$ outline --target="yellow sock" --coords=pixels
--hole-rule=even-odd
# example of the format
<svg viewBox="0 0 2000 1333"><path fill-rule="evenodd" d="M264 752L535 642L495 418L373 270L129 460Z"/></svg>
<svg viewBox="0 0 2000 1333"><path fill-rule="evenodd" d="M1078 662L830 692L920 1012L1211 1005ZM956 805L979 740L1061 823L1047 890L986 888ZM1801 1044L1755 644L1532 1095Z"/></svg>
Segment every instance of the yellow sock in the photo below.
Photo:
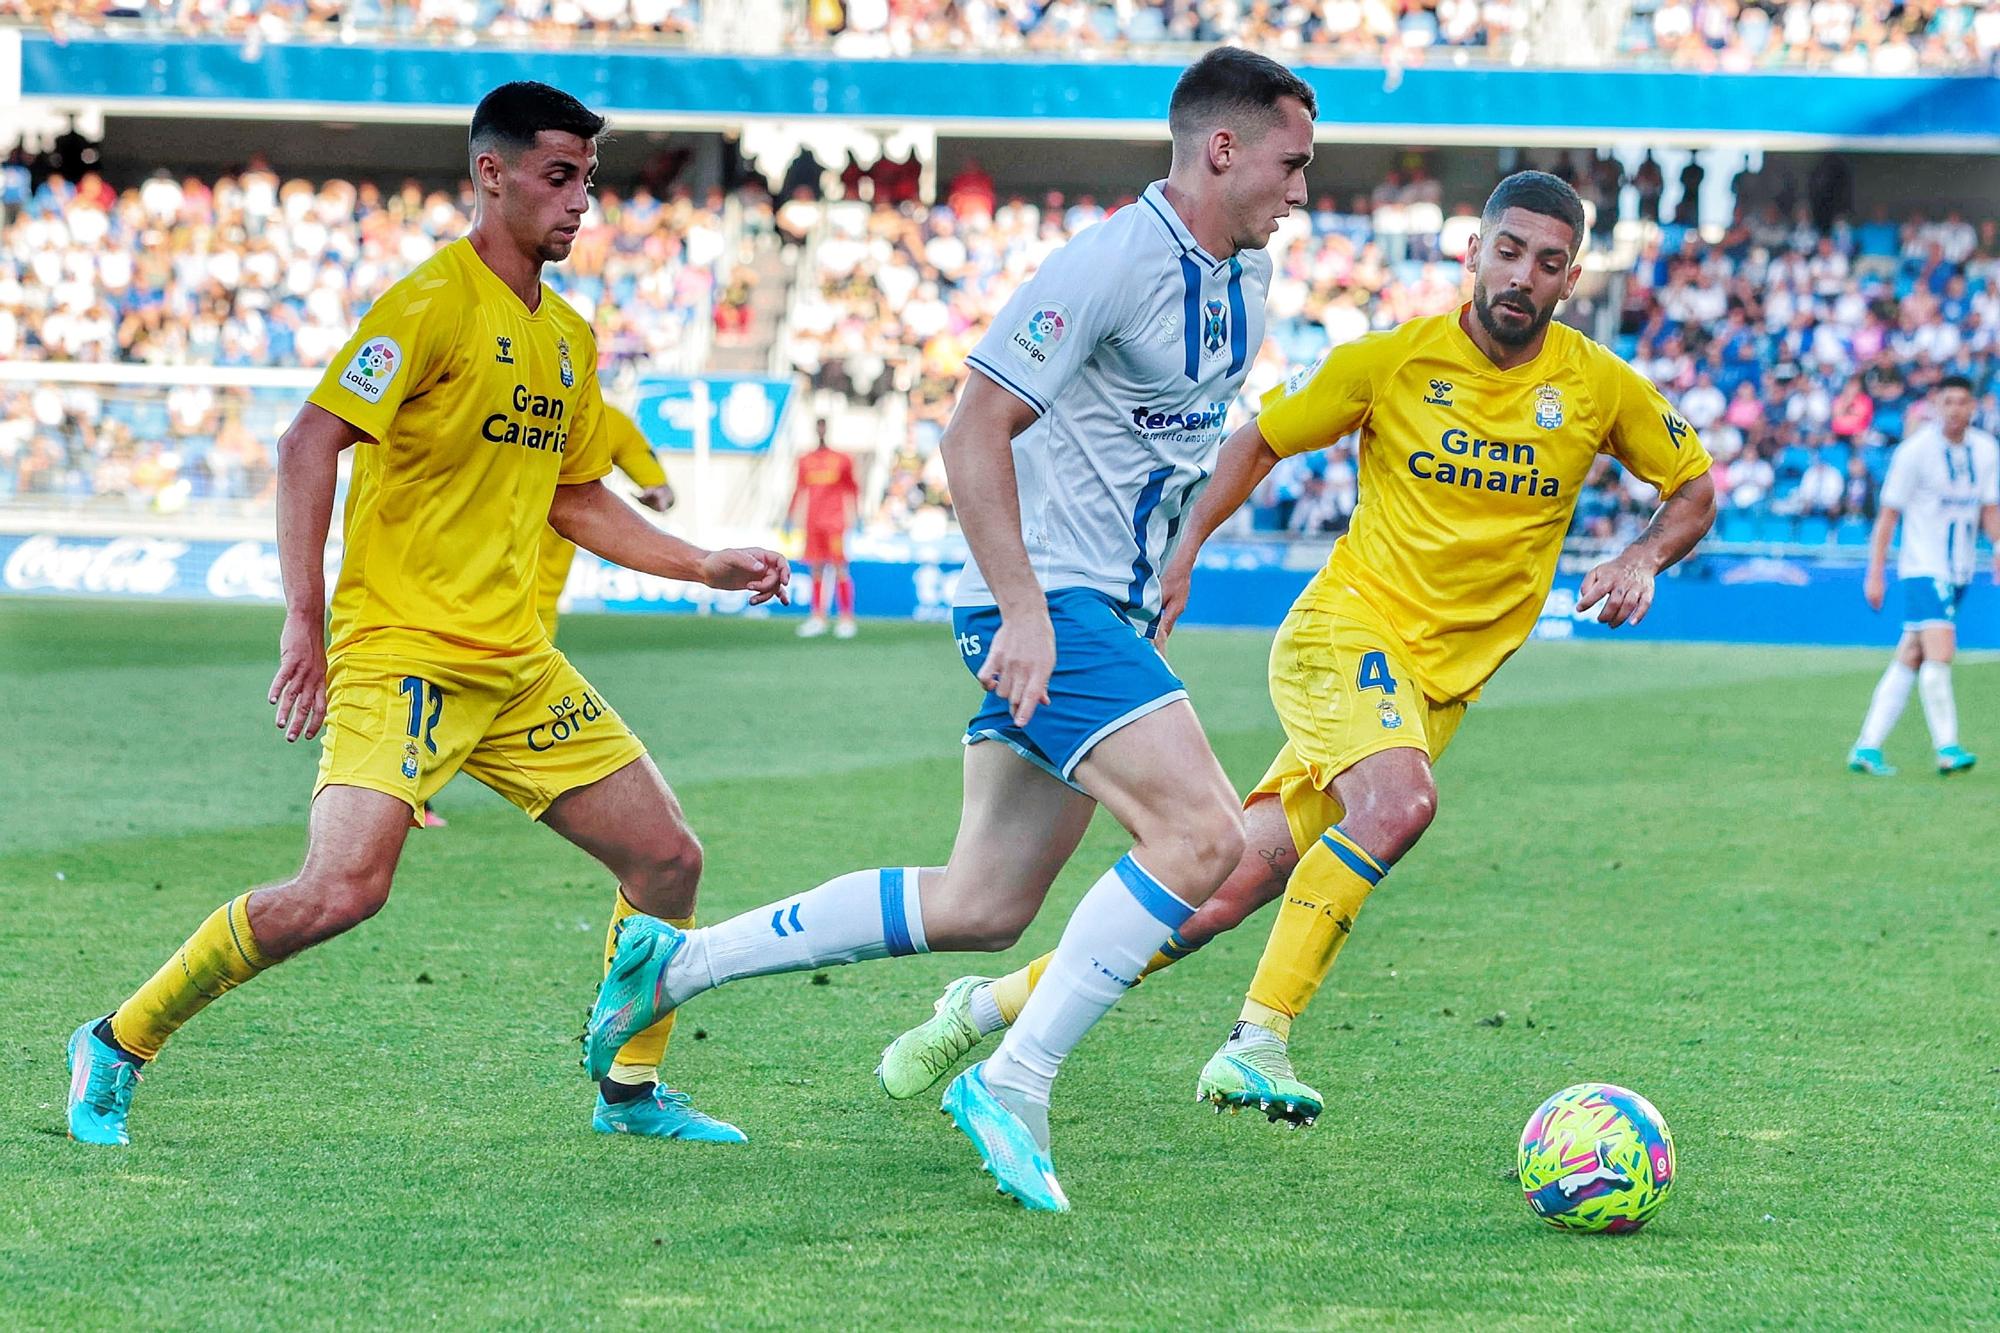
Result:
<svg viewBox="0 0 2000 1333"><path fill-rule="evenodd" d="M1012 1025L1049 964L1053 954L1045 954L1018 970L992 983L995 1001L1002 1017L1008 1025ZM1140 973L1139 981L1185 958L1201 946L1187 944L1176 931Z"/></svg>
<svg viewBox="0 0 2000 1333"><path fill-rule="evenodd" d="M215 910L156 973L116 1010L111 1019L112 1034L120 1046L143 1059L152 1060L165 1040L216 997L253 977L267 966L249 925L246 893Z"/></svg>
<svg viewBox="0 0 2000 1333"><path fill-rule="evenodd" d="M658 1067L664 1055L678 1011L636 1034L618 1051L607 1077L612 1081L623 1084L643 1084L656 1081ZM619 890L615 895L614 909L605 942L605 967L608 971L615 950L618 922L639 912ZM694 917L664 918L673 926L684 930L693 928Z"/></svg>
<svg viewBox="0 0 2000 1333"><path fill-rule="evenodd" d="M1239 1020L1266 1027L1289 1039L1292 1021L1303 1012L1332 967L1366 897L1388 870L1335 825L1305 852L1292 875L1277 918L1246 997Z"/></svg>

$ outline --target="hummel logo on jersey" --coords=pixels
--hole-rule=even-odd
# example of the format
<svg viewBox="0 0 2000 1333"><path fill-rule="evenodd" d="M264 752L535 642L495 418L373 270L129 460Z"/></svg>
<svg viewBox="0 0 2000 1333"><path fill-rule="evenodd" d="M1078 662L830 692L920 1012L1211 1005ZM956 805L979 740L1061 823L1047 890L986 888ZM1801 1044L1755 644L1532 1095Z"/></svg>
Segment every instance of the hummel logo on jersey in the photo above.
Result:
<svg viewBox="0 0 2000 1333"><path fill-rule="evenodd" d="M1453 385L1451 381L1433 378L1429 382L1429 393L1422 401L1427 404L1441 406L1452 406Z"/></svg>
<svg viewBox="0 0 2000 1333"><path fill-rule="evenodd" d="M504 364L514 364L514 359L511 353L512 339L504 336L497 338L496 362Z"/></svg>

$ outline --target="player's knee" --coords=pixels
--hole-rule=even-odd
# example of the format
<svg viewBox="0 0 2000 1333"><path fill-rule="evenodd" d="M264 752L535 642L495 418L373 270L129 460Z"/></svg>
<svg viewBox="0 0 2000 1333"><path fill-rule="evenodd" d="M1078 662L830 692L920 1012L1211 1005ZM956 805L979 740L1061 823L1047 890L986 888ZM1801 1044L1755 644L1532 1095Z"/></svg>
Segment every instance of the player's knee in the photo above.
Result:
<svg viewBox="0 0 2000 1333"><path fill-rule="evenodd" d="M645 893L666 895L692 891L699 881L704 863L704 849L691 831L680 828L664 832L644 848L631 872L621 878L629 888L635 888Z"/></svg>
<svg viewBox="0 0 2000 1333"><path fill-rule="evenodd" d="M1419 840L1435 818L1437 807L1437 794L1434 784L1427 781L1371 792L1352 809L1343 824L1350 835L1359 837L1373 854L1391 859L1399 857Z"/></svg>
<svg viewBox="0 0 2000 1333"><path fill-rule="evenodd" d="M364 922L381 910L389 896L392 878L390 870L358 865L323 874L313 889L312 899L317 908L314 917L314 937L324 939L342 933Z"/></svg>
<svg viewBox="0 0 2000 1333"><path fill-rule="evenodd" d="M1186 859L1219 882L1235 870L1244 853L1246 838L1240 810L1233 805L1219 805L1204 811L1187 813L1183 818L1176 838Z"/></svg>

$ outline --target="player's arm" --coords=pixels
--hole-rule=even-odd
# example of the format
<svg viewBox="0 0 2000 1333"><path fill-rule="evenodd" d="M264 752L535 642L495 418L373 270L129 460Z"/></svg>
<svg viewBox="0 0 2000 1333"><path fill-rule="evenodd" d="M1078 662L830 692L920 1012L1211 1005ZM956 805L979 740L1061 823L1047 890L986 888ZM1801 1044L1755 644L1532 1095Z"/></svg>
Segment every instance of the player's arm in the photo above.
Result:
<svg viewBox="0 0 2000 1333"><path fill-rule="evenodd" d="M1716 514L1716 496L1711 473L1704 471L1684 483L1664 500L1646 529L1619 554L1589 571L1579 592L1578 610L1587 610L1602 601L1597 620L1611 627L1640 623L1652 605L1656 576L1686 556L1711 529Z"/></svg>
<svg viewBox="0 0 2000 1333"><path fill-rule="evenodd" d="M1871 609L1880 611L1885 601L1887 558L1900 522L1914 496L1917 480L1918 458L1907 446L1899 445L1892 456L1878 499L1878 516L1870 537L1868 564L1864 579L1864 596Z"/></svg>
<svg viewBox="0 0 2000 1333"><path fill-rule="evenodd" d="M1054 636L1046 601L1024 546L1012 440L1039 417L1031 405L974 367L940 444L958 521L972 555L1000 607L1001 623L979 678L981 683L1007 700L1017 725L1024 725L1039 705L1047 702L1047 686L1055 664Z"/></svg>
<svg viewBox="0 0 2000 1333"><path fill-rule="evenodd" d="M1981 524L1993 551L1993 573L1996 584L2000 584L2000 504L1987 504L1981 508Z"/></svg>
<svg viewBox="0 0 2000 1333"><path fill-rule="evenodd" d="M1154 642L1163 644L1185 607L1190 593L1192 573L1202 543L1245 502L1281 458L1325 448L1366 422L1379 383L1396 355L1393 342L1380 335L1370 335L1329 350L1316 365L1263 396L1256 419L1236 429L1218 455L1215 473L1188 518L1187 535L1162 571L1162 609Z"/></svg>
<svg viewBox="0 0 2000 1333"><path fill-rule="evenodd" d="M1656 576L1687 555L1713 525L1717 499L1710 470L1712 461L1693 429L1649 381L1623 362L1615 362L1608 387L1619 395L1603 444L1627 469L1658 489L1665 498L1645 530L1619 553L1589 571L1580 588L1577 609L1582 612L1600 604L1597 620L1610 627L1641 623L1653 603Z"/></svg>
<svg viewBox="0 0 2000 1333"><path fill-rule="evenodd" d="M698 582L715 589L752 591L752 605L774 599L785 601L790 567L780 554L757 548L710 550L696 546L657 528L598 479L557 486L548 521L563 536L612 563L667 579Z"/></svg>
<svg viewBox="0 0 2000 1333"><path fill-rule="evenodd" d="M339 453L365 436L357 427L314 404L306 403L279 441L277 469L277 541L286 609L280 644L280 665L269 690L268 701L276 706L275 722L288 742L315 737L326 715L325 549L334 503Z"/></svg>
<svg viewBox="0 0 2000 1333"><path fill-rule="evenodd" d="M605 414L613 435L612 464L639 488L637 498L639 503L658 512L667 512L675 503L675 495L663 468L643 433L627 413L605 404Z"/></svg>
<svg viewBox="0 0 2000 1333"><path fill-rule="evenodd" d="M1870 535L1866 573L1864 577L1864 596L1871 609L1880 611L1886 598L1886 567L1888 554L1901 517L1901 510L1883 503L1878 511L1878 515ZM2000 563L1996 563L1996 570L2000 570ZM1988 527L1989 535L1994 527ZM1996 561L2000 561L2000 555L1996 555Z"/></svg>
<svg viewBox="0 0 2000 1333"><path fill-rule="evenodd" d="M1154 642L1163 646L1187 603L1195 560L1202 545L1249 497L1281 459L1265 438L1255 419L1239 427L1228 439L1219 453L1213 475L1189 516L1183 541L1162 571L1162 606Z"/></svg>

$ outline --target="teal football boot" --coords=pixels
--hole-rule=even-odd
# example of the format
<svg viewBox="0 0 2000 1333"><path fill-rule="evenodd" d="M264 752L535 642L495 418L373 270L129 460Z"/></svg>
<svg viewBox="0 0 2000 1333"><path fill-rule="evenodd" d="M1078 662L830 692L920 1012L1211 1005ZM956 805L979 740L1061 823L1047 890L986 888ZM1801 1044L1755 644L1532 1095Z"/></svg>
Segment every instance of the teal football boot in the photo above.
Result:
<svg viewBox="0 0 2000 1333"><path fill-rule="evenodd" d="M649 1094L626 1102L612 1103L599 1094L592 1122L593 1129L600 1133L636 1135L705 1143L747 1143L747 1136L737 1127L694 1108L687 1094L656 1083Z"/></svg>
<svg viewBox="0 0 2000 1333"><path fill-rule="evenodd" d="M67 1061L70 1072L67 1109L68 1135L76 1141L100 1146L126 1146L130 1142L126 1123L133 1094L140 1077L140 1066L122 1052L98 1038L93 1030L100 1020L90 1020L74 1031L67 1044Z"/></svg>
<svg viewBox="0 0 2000 1333"><path fill-rule="evenodd" d="M1853 772L1876 777L1894 777L1899 770L1887 763L1880 749L1856 746L1851 750L1847 760L1847 767Z"/></svg>
<svg viewBox="0 0 2000 1333"><path fill-rule="evenodd" d="M984 1061L965 1070L948 1086L940 1108L973 1143L980 1156L983 1169L994 1177L997 1189L1034 1211L1068 1212L1071 1207L1055 1175L1045 1141L1045 1120L1041 1135L997 1097L984 1079Z"/></svg>
<svg viewBox="0 0 2000 1333"><path fill-rule="evenodd" d="M971 1015L971 995L991 978L969 975L953 981L934 1005L934 1017L900 1035L883 1052L875 1072L885 1092L893 1099L908 1099L924 1092L945 1076L983 1038Z"/></svg>
<svg viewBox="0 0 2000 1333"><path fill-rule="evenodd" d="M1942 777L1970 771L1977 763L1977 756L1957 744L1939 748L1936 754L1938 772Z"/></svg>
<svg viewBox="0 0 2000 1333"><path fill-rule="evenodd" d="M1322 1095L1296 1077L1284 1042L1275 1039L1243 1041L1231 1037L1207 1062L1198 1079L1196 1101L1213 1104L1218 1114L1226 1107L1233 1111L1251 1109L1264 1112L1273 1124L1282 1119L1293 1128L1311 1127L1323 1110Z"/></svg>
<svg viewBox="0 0 2000 1333"><path fill-rule="evenodd" d="M686 933L660 919L644 915L631 915L619 921L614 956L598 990L584 1036L584 1068L594 1082L606 1077L618 1051L635 1035L649 1027L676 1007L665 994L667 965L685 942Z"/></svg>

